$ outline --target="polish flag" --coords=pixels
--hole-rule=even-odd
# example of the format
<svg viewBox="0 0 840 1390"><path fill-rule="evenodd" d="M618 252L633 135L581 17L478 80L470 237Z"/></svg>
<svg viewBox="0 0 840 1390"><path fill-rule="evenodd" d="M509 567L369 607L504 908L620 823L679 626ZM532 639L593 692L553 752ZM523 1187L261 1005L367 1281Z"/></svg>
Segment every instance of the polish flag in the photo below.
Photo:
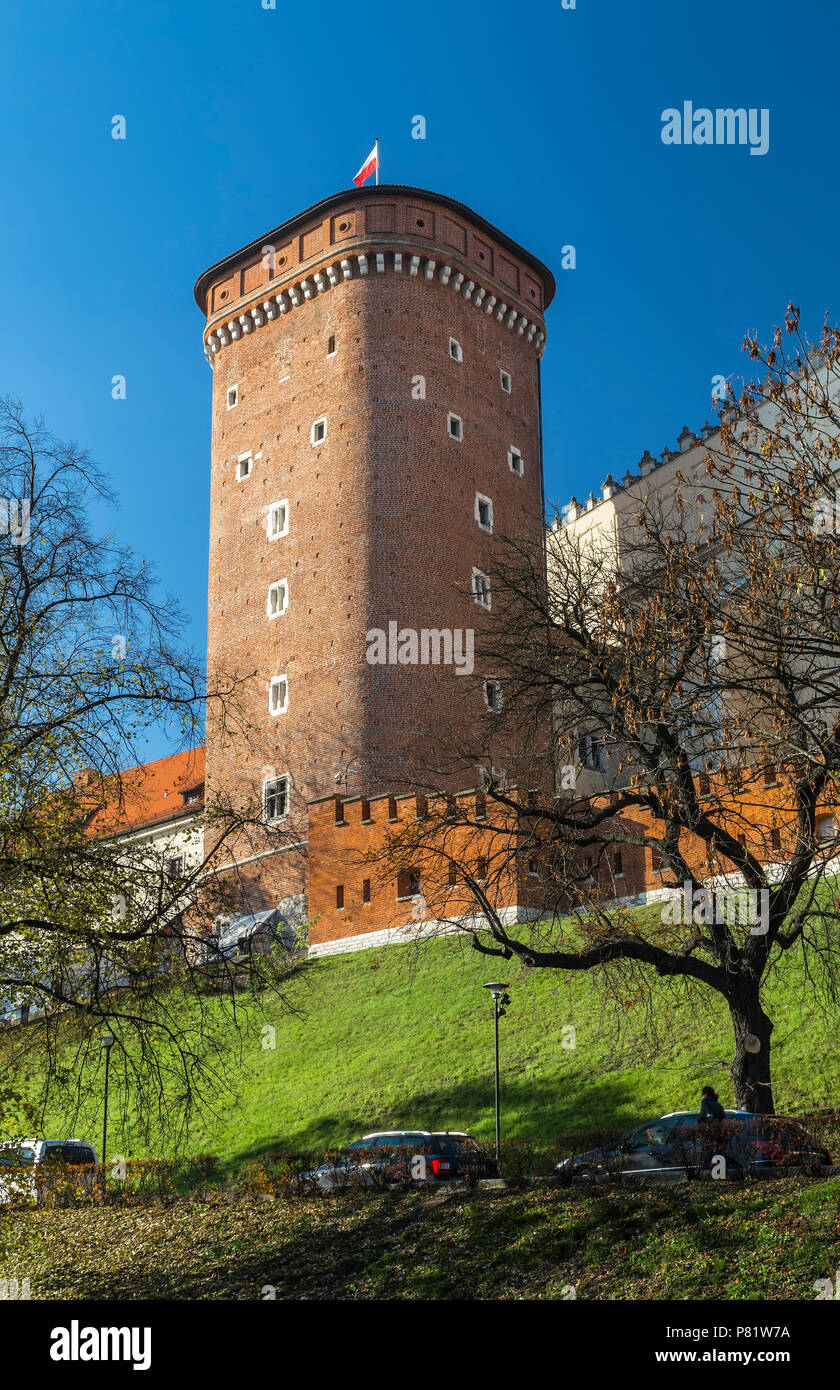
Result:
<svg viewBox="0 0 840 1390"><path fill-rule="evenodd" d="M371 176L375 171L378 176L379 166L379 143L377 139L374 146L369 155L354 178L353 182L358 186L361 187L367 178Z"/></svg>

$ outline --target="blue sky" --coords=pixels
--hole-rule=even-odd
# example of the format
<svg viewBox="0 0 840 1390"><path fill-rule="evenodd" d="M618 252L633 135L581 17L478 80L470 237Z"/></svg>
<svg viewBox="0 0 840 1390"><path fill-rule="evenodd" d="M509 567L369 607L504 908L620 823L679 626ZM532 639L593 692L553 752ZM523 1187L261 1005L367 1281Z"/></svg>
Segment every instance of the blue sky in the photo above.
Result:
<svg viewBox="0 0 840 1390"><path fill-rule="evenodd" d="M838 319L837 166L834 102L840 15L822 0L734 0L725 8L683 0L581 0L565 11L560 1L350 8L332 3L262 9L262 0L47 4L32 0L3 17L3 207L0 226L4 311L0 347L0 392L16 394L61 435L86 444L113 479L122 503L109 525L156 564L162 585L181 598L196 649L205 642L210 377L191 285L205 267L326 195L347 185L378 134L385 180L446 192L471 206L553 266L559 280L543 366L547 496L562 502L634 467L646 447L656 454L710 414L712 376L741 371L740 343L747 329L768 333L792 297L816 333L825 310ZM745 146L665 146L661 112L690 100L695 106L769 109L769 152L753 157ZM575 245L577 269L560 271L560 248ZM427 139L411 139L411 117L425 115ZM111 400L113 375L126 376L126 400ZM111 139L111 120L125 116L127 139Z"/></svg>

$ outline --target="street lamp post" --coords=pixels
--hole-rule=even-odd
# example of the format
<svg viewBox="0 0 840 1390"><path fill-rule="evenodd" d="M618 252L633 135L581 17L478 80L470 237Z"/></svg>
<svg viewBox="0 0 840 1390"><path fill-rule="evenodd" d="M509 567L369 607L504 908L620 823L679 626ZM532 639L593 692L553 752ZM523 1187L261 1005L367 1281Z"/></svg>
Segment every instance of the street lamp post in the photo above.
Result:
<svg viewBox="0 0 840 1390"><path fill-rule="evenodd" d="M110 1051L115 1042L115 1037L109 1033L105 1033L100 1040L101 1045L105 1050L105 1074L102 1155L103 1175L104 1182L104 1166L106 1162L107 1130Z"/></svg>
<svg viewBox="0 0 840 1390"><path fill-rule="evenodd" d="M494 1009L495 1065L495 1153L497 1165L500 1161L500 1074L499 1051L499 1019L505 1015L505 1010L504 1006L510 1002L506 984L499 982L492 982L482 986L490 991L493 997Z"/></svg>

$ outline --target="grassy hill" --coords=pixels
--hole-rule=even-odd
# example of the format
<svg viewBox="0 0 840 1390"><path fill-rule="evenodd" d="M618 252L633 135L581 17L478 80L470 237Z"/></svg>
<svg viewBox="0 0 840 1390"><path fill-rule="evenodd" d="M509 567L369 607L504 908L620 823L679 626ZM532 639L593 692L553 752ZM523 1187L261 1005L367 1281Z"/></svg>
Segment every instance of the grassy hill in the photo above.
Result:
<svg viewBox="0 0 840 1390"><path fill-rule="evenodd" d="M308 963L288 987L286 1000L255 1004L246 994L237 998L238 1032L218 1001L209 1002L210 1020L224 1048L229 1091L220 1090L181 1145L181 1151L218 1153L229 1169L267 1149L314 1149L341 1142L377 1126L465 1129L488 1140L493 1135L493 1036L491 1003L481 983L498 977L509 982L512 1003L501 1023L503 1134L548 1143L577 1130L627 1126L668 1110L698 1104L701 1084L714 1083L725 1103L734 1103L728 1073L733 1048L727 1010L700 998L679 1005L669 985L658 984L651 1004L641 987L624 993L621 1007L607 1001L596 977L534 970L481 957L462 941L450 938L415 946L391 947ZM774 1054L777 1109L792 1111L835 1104L840 1093L840 1069L834 1015L816 1008L799 961L792 960L772 979L766 1003L775 1023ZM113 1068L108 1150L138 1157L171 1151L171 1143L154 1128L149 1139L121 1119L123 1096L119 1070ZM96 1075L75 1116L49 1107L44 1132L87 1135L97 1143L101 1132L101 1076ZM274 1048L264 1047L266 1023L275 1028ZM574 1048L563 1045L568 1026L575 1028ZM27 1085L36 1086L34 1068Z"/></svg>

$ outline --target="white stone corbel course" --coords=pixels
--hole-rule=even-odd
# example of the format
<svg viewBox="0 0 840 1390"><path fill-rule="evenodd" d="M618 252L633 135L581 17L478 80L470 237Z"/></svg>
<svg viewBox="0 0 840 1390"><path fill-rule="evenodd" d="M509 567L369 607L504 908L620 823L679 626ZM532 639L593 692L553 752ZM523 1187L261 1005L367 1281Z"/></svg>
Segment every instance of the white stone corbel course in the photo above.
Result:
<svg viewBox="0 0 840 1390"><path fill-rule="evenodd" d="M295 308L341 282L354 278L353 258L358 262L358 273L366 278L372 269L371 261L375 257L377 275L386 273L386 252L377 251L371 253L359 252L312 274L300 282L254 306L226 323L218 324L209 332L203 345L206 358L212 363L221 348ZM402 274L407 267L410 277L418 277L422 263L424 281L430 283L436 279L443 286L447 286L487 314L493 314L497 320L533 344L536 356L543 357L546 334L527 315L499 300L485 288L448 264L439 266L435 259L417 254L410 255L405 268L403 251L393 253L393 273Z"/></svg>

